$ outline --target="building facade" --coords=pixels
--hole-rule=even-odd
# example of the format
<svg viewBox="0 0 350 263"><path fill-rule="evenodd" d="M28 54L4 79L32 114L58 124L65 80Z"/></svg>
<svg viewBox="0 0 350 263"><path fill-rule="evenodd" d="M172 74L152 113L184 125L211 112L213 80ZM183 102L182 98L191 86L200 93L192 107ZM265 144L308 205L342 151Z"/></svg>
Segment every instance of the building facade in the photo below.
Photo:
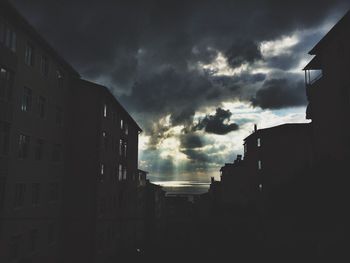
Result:
<svg viewBox="0 0 350 263"><path fill-rule="evenodd" d="M141 130L137 124L117 101L107 88L81 79L75 79L72 84L69 100L70 123L67 132L67 140L70 140L66 161L69 168L65 175L64 202L64 262L76 262L82 260L86 262L107 262L115 256L117 251L133 246L136 241L141 238L136 235L143 233L137 230L142 229L142 218L137 207L139 183L143 180L137 168L138 158L138 136Z"/></svg>
<svg viewBox="0 0 350 263"><path fill-rule="evenodd" d="M307 118L312 120L313 132L316 147L315 152L317 161L322 162L332 160L342 162L349 158L350 140L350 125L348 121L350 113L350 77L348 73L348 69L350 65L350 35L349 31L350 25L350 10L315 46L309 53L315 57L305 66L305 76L307 96L309 102L307 110Z"/></svg>
<svg viewBox="0 0 350 263"><path fill-rule="evenodd" d="M105 87L80 79L79 75L28 23L7 1L0 1L0 262L111 262L120 251L136 248L144 237L144 219L142 199L146 180L145 175L138 170L138 136L141 130L138 125Z"/></svg>
<svg viewBox="0 0 350 263"><path fill-rule="evenodd" d="M30 259L34 262L57 262L61 243L61 223L62 199L61 190L66 167L64 161L64 151L66 144L64 137L64 131L66 126L65 97L68 90L71 77L79 77L78 73L61 58L37 32L33 29L19 13L5 1L0 1L0 159L0 216L1 262L17 262L22 259Z"/></svg>
<svg viewBox="0 0 350 263"><path fill-rule="evenodd" d="M264 129L255 129L253 133L244 139L244 160L245 164L248 169L248 173L252 175L252 180L255 181L256 189L268 198L271 193L278 189L283 187L295 179L295 177L305 170L312 166L313 158L313 147L311 133L311 127L309 123L294 124L286 124Z"/></svg>

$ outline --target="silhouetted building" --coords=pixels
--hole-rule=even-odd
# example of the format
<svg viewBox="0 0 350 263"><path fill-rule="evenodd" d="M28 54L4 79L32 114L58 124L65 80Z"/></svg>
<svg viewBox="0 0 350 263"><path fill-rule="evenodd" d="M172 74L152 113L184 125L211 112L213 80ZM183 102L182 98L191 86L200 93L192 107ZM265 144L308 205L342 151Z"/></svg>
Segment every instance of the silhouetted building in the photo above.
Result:
<svg viewBox="0 0 350 263"><path fill-rule="evenodd" d="M343 161L349 157L350 145L350 125L349 121L350 111L350 76L348 72L350 65L350 12L347 12L345 16L323 37L309 53L315 57L305 66L305 76L307 96L309 103L307 109L307 118L312 120L313 131L313 135L315 142L315 150L317 161L326 161L328 162L332 160Z"/></svg>
<svg viewBox="0 0 350 263"><path fill-rule="evenodd" d="M144 200L145 200L145 246L150 250L154 250L156 253L164 237L165 225L165 192L161 186L151 183L147 180L146 184Z"/></svg>
<svg viewBox="0 0 350 263"><path fill-rule="evenodd" d="M323 258L327 255L332 257L336 255L341 258L348 254L346 246L349 233L347 230L349 219L347 208L350 196L348 189L349 182L350 138L350 77L349 73L350 61L350 10L345 15L315 46L308 54L315 56L305 67L306 92L309 103L307 109L307 118L312 120L312 134L314 145L314 151L315 161L311 173L315 183L313 189L313 198L308 198L313 205L313 214L308 217L319 223L314 226L317 240L318 253Z"/></svg>
<svg viewBox="0 0 350 263"><path fill-rule="evenodd" d="M70 122L67 131L67 138L70 142L67 148L67 165L70 169L65 175L64 204L64 262L104 262L113 257L118 249L133 247L141 231L137 232L138 224L142 224L142 216L137 214L137 190L139 180L145 179L140 176L137 168L138 160L138 135L141 130L136 123L117 101L107 88L84 80L76 79L72 85L69 98L70 102Z"/></svg>
<svg viewBox="0 0 350 263"><path fill-rule="evenodd" d="M44 40L12 6L5 1L0 1L0 262L9 262L106 262L112 260L121 250L135 249L144 238L144 189L146 185L146 174L138 170L138 135L142 130L105 87L80 79L79 74L53 50L51 46Z"/></svg>
<svg viewBox="0 0 350 263"><path fill-rule="evenodd" d="M244 139L244 161L249 170L249 174L255 175L251 177L256 182L256 190L263 193L267 197L276 189L280 188L292 181L297 174L312 166L312 144L310 124L304 123L302 124L286 124L264 129L257 129L250 135Z"/></svg>
<svg viewBox="0 0 350 263"><path fill-rule="evenodd" d="M221 201L224 206L229 206L233 205L238 206L246 206L254 204L256 200L255 196L256 190L253 178L249 173L249 169L247 168L246 163L242 158L242 155L237 155L236 160L232 163L227 163L220 169L221 175Z"/></svg>
<svg viewBox="0 0 350 263"><path fill-rule="evenodd" d="M67 168L65 162L66 157L64 151L68 145L65 140L64 131L67 126L66 97L69 92L71 77L78 78L79 74L55 52L53 48L40 36L14 8L5 1L0 1L0 8L0 240L2 253L0 257L1 262L16 262L27 259L33 262L57 262L60 254L61 239L62 189L63 178Z"/></svg>

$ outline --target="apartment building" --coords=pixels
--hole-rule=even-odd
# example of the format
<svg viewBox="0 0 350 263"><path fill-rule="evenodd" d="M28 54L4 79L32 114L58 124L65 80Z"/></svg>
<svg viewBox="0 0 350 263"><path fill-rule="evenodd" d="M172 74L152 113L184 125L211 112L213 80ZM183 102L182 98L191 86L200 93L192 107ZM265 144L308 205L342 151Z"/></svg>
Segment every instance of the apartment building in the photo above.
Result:
<svg viewBox="0 0 350 263"><path fill-rule="evenodd" d="M299 175L307 169L311 168L313 160L313 149L310 124L306 123L290 123L263 129L257 129L256 125L253 133L244 139L244 161L249 173L252 177L258 191L263 193L266 198L270 198L269 195L276 190L280 189L295 179L295 176Z"/></svg>
<svg viewBox="0 0 350 263"><path fill-rule="evenodd" d="M350 140L350 125L348 120L350 113L350 76L348 72L350 64L350 35L349 31L350 23L350 11L348 11L342 19L313 47L309 54L314 56L312 60L304 67L305 74L306 88L307 97L309 102L307 110L307 118L312 120L313 132L316 147L315 151L317 160L321 162L333 160L339 162L343 162L349 158Z"/></svg>
<svg viewBox="0 0 350 263"><path fill-rule="evenodd" d="M78 73L53 50L50 46L26 21L16 10L5 1L0 1L0 8L0 154L0 206L1 212L0 231L1 247L1 262L17 262L21 259L30 259L34 262L57 262L60 246L60 217L62 209L62 197L61 193L63 176L65 172L64 151L66 144L64 140L64 130L66 126L65 97L69 89L70 77L80 77Z"/></svg>
<svg viewBox="0 0 350 263"><path fill-rule="evenodd" d="M64 262L107 262L117 256L117 252L136 245L138 234L142 234L143 217L137 210L137 190L142 180L137 169L138 157L138 136L141 130L137 124L117 101L107 88L81 79L77 79L72 82L69 99L70 122L67 131L67 140L70 140L67 152L67 164L69 171L65 174L64 189Z"/></svg>
<svg viewBox="0 0 350 263"><path fill-rule="evenodd" d="M144 224L143 208L141 203L146 177L138 169L138 135L142 130L115 98L107 88L81 79L79 74L62 58L8 2L1 0L0 5L0 262L109 262L122 250L134 248L143 240Z"/></svg>

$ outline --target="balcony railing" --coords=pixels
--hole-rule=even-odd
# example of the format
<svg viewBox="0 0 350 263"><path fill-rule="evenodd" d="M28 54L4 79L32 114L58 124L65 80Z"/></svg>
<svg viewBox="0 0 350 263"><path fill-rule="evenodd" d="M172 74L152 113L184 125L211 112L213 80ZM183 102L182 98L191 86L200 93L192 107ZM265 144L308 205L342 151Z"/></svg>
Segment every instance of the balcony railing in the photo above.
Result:
<svg viewBox="0 0 350 263"><path fill-rule="evenodd" d="M323 76L322 70L305 70L305 82L307 86L311 86L316 82L322 78Z"/></svg>

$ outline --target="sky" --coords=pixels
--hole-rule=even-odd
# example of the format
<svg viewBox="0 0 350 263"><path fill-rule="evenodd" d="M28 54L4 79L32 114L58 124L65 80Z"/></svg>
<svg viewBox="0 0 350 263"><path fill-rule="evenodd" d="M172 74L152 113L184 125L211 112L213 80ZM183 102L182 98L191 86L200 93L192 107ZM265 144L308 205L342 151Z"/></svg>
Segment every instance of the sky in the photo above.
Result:
<svg viewBox="0 0 350 263"><path fill-rule="evenodd" d="M151 181L164 181L164 185L171 181L203 183L209 182L211 175L219 179L219 170L225 163L232 162L243 150L243 139L251 133L255 123L259 129L292 122L309 122L305 118L306 97L305 92L303 68L312 57L307 53L350 8L348 1L340 0L327 1L267 0L196 1L192 0L107 1L67 0L54 1L42 0L12 0L13 4L71 65L80 72L83 78L107 86L144 131L140 134L139 155L139 165L141 169L148 171Z"/></svg>

